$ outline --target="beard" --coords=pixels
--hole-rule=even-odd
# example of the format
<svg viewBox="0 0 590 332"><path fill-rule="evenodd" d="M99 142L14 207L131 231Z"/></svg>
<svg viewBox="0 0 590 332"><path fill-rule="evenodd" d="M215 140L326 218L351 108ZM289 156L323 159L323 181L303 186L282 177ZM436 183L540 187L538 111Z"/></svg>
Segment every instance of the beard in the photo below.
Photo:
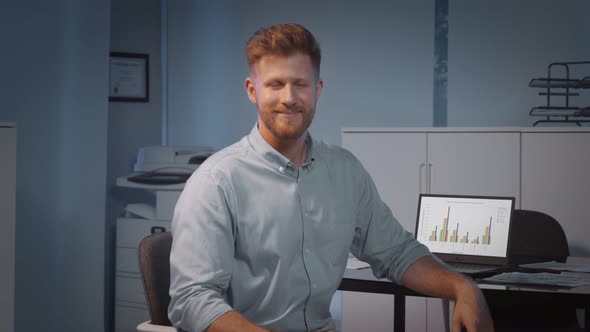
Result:
<svg viewBox="0 0 590 332"><path fill-rule="evenodd" d="M309 110L303 106L296 105L289 110L277 110L273 108L268 108L263 110L259 108L259 117L263 124L274 137L281 140L295 140L300 138L304 135L311 124L315 114L315 104Z"/></svg>

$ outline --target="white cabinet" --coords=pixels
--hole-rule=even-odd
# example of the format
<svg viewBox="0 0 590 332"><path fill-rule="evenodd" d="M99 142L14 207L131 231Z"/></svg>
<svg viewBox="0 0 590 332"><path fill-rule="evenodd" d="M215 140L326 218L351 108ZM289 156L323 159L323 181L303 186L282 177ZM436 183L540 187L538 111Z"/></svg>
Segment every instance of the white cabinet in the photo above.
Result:
<svg viewBox="0 0 590 332"><path fill-rule="evenodd" d="M522 208L542 211L556 218L564 229L570 249L570 253L575 256L590 256L590 242L587 237L590 232L590 219L587 209L590 199L590 130L581 128L554 128L536 129L531 128L522 132Z"/></svg>
<svg viewBox="0 0 590 332"><path fill-rule="evenodd" d="M520 129L477 129L463 128L459 129L439 128L417 129L343 129L342 141L344 146L358 157L373 178L382 198L386 202L400 222L409 232L414 232L418 198L419 193L444 193L517 196L517 207L520 194ZM393 312L393 297L387 296L367 295L360 299L357 294L343 292L342 332L354 331L361 316L371 317L375 311ZM410 331L425 331L434 332L443 331L442 300L408 297L406 313L406 329ZM393 321L374 317L370 327L382 330L392 331Z"/></svg>
<svg viewBox="0 0 590 332"><path fill-rule="evenodd" d="M0 331L5 331L10 332L14 331L14 300L15 278L15 208L16 202L15 198L16 192L16 130L15 125L0 123L0 267Z"/></svg>

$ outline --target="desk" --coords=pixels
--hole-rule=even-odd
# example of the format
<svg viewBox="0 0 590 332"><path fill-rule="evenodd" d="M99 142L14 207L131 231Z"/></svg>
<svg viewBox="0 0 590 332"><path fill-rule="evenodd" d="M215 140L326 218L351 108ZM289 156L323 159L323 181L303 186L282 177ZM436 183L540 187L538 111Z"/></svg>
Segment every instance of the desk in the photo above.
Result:
<svg viewBox="0 0 590 332"><path fill-rule="evenodd" d="M564 303L573 304L580 308L585 309L585 331L590 331L590 285L583 286L572 288L555 288L548 286L502 285L477 282L484 295L497 295L515 297L526 297L538 301L549 302L554 306ZM378 279L374 277L370 269L364 269L360 270L346 270L338 290L371 293L388 294L395 295L394 300L394 332L405 332L405 296L410 296L429 297L425 295L393 283L386 279ZM590 258L570 257L567 262L574 263L583 263L590 264Z"/></svg>

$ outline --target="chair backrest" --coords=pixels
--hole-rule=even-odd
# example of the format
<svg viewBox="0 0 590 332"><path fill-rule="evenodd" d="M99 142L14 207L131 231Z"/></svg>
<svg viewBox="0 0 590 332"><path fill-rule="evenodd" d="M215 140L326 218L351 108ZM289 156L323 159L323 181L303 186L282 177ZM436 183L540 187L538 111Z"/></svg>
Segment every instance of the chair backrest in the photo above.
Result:
<svg viewBox="0 0 590 332"><path fill-rule="evenodd" d="M144 288L149 311L151 324L168 326L172 326L167 314L168 306L170 302L169 290L170 280L170 265L169 260L172 242L172 236L170 232L161 232L152 234L146 237L140 242L138 250L138 258L142 281Z"/></svg>
<svg viewBox="0 0 590 332"><path fill-rule="evenodd" d="M547 261L565 262L569 254L569 249L565 233L557 220L544 212L515 209L513 216L510 235L510 246L509 255L511 264L516 265L520 264ZM486 294L486 300L491 311L495 326L495 331L580 331L576 314L576 307L572 305L562 305L555 307L539 301L535 298L521 297L510 297L509 301L500 294Z"/></svg>
<svg viewBox="0 0 590 332"><path fill-rule="evenodd" d="M517 264L547 261L552 261L565 262L569 254L569 249L565 233L557 220L549 215L539 211L523 210L515 209L511 228L509 256L512 264Z"/></svg>

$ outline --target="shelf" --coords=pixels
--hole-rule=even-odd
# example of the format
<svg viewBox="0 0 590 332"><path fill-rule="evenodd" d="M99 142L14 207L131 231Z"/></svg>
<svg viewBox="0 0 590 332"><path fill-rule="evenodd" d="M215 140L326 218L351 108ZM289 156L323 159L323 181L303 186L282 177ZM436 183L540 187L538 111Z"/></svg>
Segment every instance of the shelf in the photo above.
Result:
<svg viewBox="0 0 590 332"><path fill-rule="evenodd" d="M534 116L556 116L579 117L590 117L590 108L586 107L587 108L571 107L550 107L542 106L540 107L533 107L529 113L529 115Z"/></svg>
<svg viewBox="0 0 590 332"><path fill-rule="evenodd" d="M543 92L539 92L539 95L545 96L549 95L550 96L579 96L579 93L563 92L549 92L551 93Z"/></svg>
<svg viewBox="0 0 590 332"><path fill-rule="evenodd" d="M529 87L542 88L577 88L582 80L575 79L553 78L538 78L532 79L529 83Z"/></svg>
<svg viewBox="0 0 590 332"><path fill-rule="evenodd" d="M581 80L580 81L578 88L587 89L589 89L590 87L590 77L586 76L588 77L585 77Z"/></svg>
<svg viewBox="0 0 590 332"><path fill-rule="evenodd" d="M529 81L529 87L545 89L537 94L546 97L545 105L531 108L529 116L545 117L545 119L537 121L532 125L534 126L540 123L574 123L581 127L581 123L590 121L582 118L590 117L590 107L583 107L575 106L570 103L570 97L578 97L581 93L570 91L580 89L590 89L590 76L585 76L581 79L573 78L570 74L571 70L577 69L579 78L579 73L580 65L590 65L590 61L577 61L573 62L555 62L550 64L547 68L547 76L542 78L535 78ZM554 78L551 70L555 67L562 68L561 77ZM550 98L552 97L565 97L563 98ZM587 66L584 70L588 71Z"/></svg>

